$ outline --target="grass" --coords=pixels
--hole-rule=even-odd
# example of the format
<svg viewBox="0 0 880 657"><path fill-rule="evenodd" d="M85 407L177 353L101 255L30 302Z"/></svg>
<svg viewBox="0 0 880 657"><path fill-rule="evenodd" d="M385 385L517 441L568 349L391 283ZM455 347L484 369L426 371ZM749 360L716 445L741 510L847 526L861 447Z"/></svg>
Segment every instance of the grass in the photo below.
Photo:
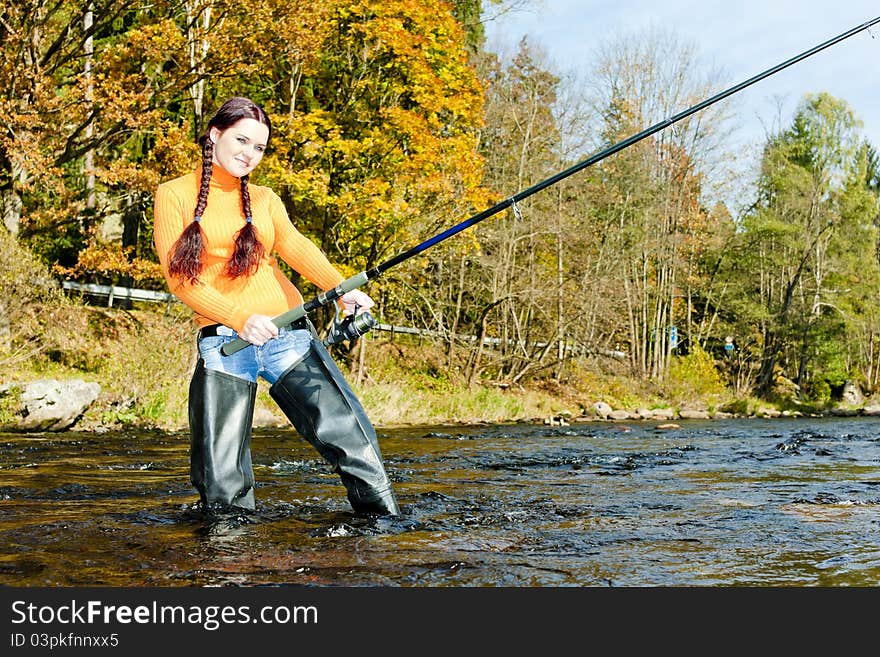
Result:
<svg viewBox="0 0 880 657"><path fill-rule="evenodd" d="M497 423L538 419L555 414L552 409L557 402L545 394L533 391L513 391L480 387L473 389L465 388L442 394L407 386L407 381L394 384L375 384L367 386L358 386L355 390L372 420L379 425L475 423L482 422Z"/></svg>
<svg viewBox="0 0 880 657"><path fill-rule="evenodd" d="M167 315L161 307L148 304L129 310L90 306L74 299L55 299L53 313L57 323L32 340L33 354L26 361L0 360L0 383L13 383L45 378L66 379L78 378L99 383L103 391L78 424L81 429L135 427L180 430L186 428L188 384L195 361L194 326L190 312L180 305ZM358 384L341 354L335 354L372 421L378 426L490 422L495 423L542 419L564 412L577 416L592 402L569 386L539 382L534 385L499 387L490 382L470 388L444 365L445 357L440 348L427 343L408 344L377 336L368 340L365 381ZM258 405L280 418L280 413L268 393L266 384L258 389ZM0 409L9 416L11 399L6 395ZM31 309L37 315L46 313L46 307L36 309L41 302L35 301ZM626 387L620 381L619 392Z"/></svg>

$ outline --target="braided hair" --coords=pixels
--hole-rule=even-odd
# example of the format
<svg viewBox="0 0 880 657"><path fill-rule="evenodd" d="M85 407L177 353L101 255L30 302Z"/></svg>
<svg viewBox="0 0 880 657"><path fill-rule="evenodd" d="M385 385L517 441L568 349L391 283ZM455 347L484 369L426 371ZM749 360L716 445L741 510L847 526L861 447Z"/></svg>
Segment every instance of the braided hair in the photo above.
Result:
<svg viewBox="0 0 880 657"><path fill-rule="evenodd" d="M192 284L197 283L203 267L202 258L205 251L205 238L200 222L207 203L213 164L214 144L209 135L212 129L216 128L222 132L244 118L251 118L267 126L271 137L271 123L265 111L251 100L241 97L235 97L226 101L209 121L205 131L199 139L202 150L201 180L193 219L183 232L173 247L169 265L169 274ZM256 229L253 225L249 190L248 185L249 175L240 177L240 196L245 225L236 233L233 253L225 268L225 273L233 278L254 273L266 251L257 236Z"/></svg>

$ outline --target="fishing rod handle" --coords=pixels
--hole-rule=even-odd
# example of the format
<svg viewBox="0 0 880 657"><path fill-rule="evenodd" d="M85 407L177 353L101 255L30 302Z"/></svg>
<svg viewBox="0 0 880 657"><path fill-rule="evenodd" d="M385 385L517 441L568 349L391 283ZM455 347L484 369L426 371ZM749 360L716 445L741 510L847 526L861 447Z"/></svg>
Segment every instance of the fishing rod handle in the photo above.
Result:
<svg viewBox="0 0 880 657"><path fill-rule="evenodd" d="M343 281L336 287L321 293L315 298L272 319L273 323L279 328L288 326L301 318L311 311L333 302L345 294L366 284L370 278L368 272L362 272ZM222 355L227 356L234 354L252 344L239 337L223 345L220 350Z"/></svg>

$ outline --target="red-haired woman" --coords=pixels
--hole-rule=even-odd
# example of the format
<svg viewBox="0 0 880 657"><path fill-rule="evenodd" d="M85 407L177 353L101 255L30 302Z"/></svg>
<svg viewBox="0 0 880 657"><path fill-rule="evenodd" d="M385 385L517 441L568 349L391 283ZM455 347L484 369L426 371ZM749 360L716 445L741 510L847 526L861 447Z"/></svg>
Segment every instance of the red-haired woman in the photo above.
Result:
<svg viewBox="0 0 880 657"><path fill-rule="evenodd" d="M249 175L261 160L271 138L271 123L265 111L249 99L237 97L227 100L210 120L201 138L202 164L197 170L158 186L155 201L154 242L171 291L195 312L199 357L189 390L189 418L191 433L191 479L206 507L229 506L254 509L250 439L258 376L271 383L270 394L295 427L339 473L354 512L398 516L399 509L387 475L374 429L352 390L305 318L290 327L277 328L271 319L303 303L302 294L279 269L274 252L295 270L325 291L344 281L319 248L294 228L280 199L270 188L249 184ZM347 313L372 308L373 300L358 289L339 298ZM238 336L251 344L230 356L221 355L221 347Z"/></svg>

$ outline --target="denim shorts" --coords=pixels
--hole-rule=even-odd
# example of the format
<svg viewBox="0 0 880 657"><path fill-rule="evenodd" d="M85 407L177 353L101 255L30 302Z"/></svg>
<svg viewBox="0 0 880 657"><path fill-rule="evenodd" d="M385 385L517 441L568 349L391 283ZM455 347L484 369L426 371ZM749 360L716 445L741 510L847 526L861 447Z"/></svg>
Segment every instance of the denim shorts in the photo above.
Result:
<svg viewBox="0 0 880 657"><path fill-rule="evenodd" d="M278 336L269 340L261 346L250 345L228 356L222 354L220 350L224 345L239 337L237 331L221 325L217 330L218 335L198 338L198 353L204 361L206 369L216 370L254 382L260 377L273 384L291 367L299 361L308 353L313 336L308 329L294 329L280 328Z"/></svg>

